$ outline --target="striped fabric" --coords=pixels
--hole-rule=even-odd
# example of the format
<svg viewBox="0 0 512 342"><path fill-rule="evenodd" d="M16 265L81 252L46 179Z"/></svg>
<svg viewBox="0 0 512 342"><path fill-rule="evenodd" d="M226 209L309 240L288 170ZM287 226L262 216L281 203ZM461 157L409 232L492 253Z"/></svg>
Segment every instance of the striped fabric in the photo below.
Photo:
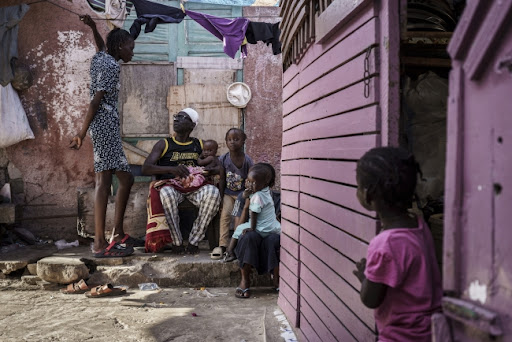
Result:
<svg viewBox="0 0 512 342"><path fill-rule="evenodd" d="M197 246L200 240L204 238L207 228L210 222L217 213L220 205L220 194L218 189L212 185L203 185L200 189L193 192L186 193L182 193L170 186L165 186L160 189L160 198L170 231L173 245L179 246L183 244L183 239L181 233L179 221L178 205L183 201L185 197L194 205L199 209L197 217L193 224L189 237L189 244Z"/></svg>

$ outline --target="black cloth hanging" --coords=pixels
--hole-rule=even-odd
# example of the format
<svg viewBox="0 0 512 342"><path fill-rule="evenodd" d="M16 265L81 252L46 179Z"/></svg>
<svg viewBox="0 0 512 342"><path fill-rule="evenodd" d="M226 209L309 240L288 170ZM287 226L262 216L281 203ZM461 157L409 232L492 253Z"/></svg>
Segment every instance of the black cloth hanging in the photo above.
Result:
<svg viewBox="0 0 512 342"><path fill-rule="evenodd" d="M271 24L273 23L255 22L250 22L247 29L246 34L247 41L251 44L255 44L259 41L262 41L268 45L272 43L272 50L274 55L281 54L281 43L279 39L280 33L279 23Z"/></svg>
<svg viewBox="0 0 512 342"><path fill-rule="evenodd" d="M131 0L136 10L137 17L130 28L130 33L133 38L136 39L140 33L142 25L146 24L144 32L147 33L154 31L157 25L163 23L180 23L186 15L181 9L144 0Z"/></svg>

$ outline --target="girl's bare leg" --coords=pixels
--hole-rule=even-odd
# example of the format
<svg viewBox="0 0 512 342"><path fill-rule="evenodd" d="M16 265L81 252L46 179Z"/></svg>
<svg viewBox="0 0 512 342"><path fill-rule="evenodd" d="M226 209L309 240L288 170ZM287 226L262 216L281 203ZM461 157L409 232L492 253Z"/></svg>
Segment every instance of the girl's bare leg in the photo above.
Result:
<svg viewBox="0 0 512 342"><path fill-rule="evenodd" d="M112 171L105 171L97 173L96 174L95 198L94 209L95 234L94 241L94 251L100 251L107 247L107 243L104 235L105 229L105 223L108 198L110 191L111 184L112 178Z"/></svg>
<svg viewBox="0 0 512 342"><path fill-rule="evenodd" d="M128 200L130 194L131 188L134 182L134 178L132 174L128 172L122 171L117 171L116 175L119 180L119 187L117 190L115 205L114 234L114 240L118 241L122 239L125 235L123 227L124 220L124 216Z"/></svg>
<svg viewBox="0 0 512 342"><path fill-rule="evenodd" d="M279 266L278 266L274 268L273 273L273 283L274 289L279 289Z"/></svg>
<svg viewBox="0 0 512 342"><path fill-rule="evenodd" d="M250 277L252 266L248 264L244 264L244 265L241 269L241 281L239 287L240 289L244 290L249 288L250 286ZM242 296L249 297L251 292L247 291L241 295L244 295Z"/></svg>

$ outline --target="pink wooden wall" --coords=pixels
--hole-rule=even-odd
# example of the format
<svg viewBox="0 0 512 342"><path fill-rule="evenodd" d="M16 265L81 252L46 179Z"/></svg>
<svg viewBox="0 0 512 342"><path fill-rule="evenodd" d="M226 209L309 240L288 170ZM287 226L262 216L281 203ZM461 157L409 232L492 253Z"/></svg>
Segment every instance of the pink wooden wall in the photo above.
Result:
<svg viewBox="0 0 512 342"><path fill-rule="evenodd" d="M282 201L281 274L279 304L293 325L297 327L302 341L374 341L374 312L364 307L359 298L360 283L352 273L356 261L365 256L369 240L376 234L376 220L357 202L355 171L357 159L372 147L396 143L398 126L398 46L399 42L398 1L386 1L382 8L376 8L373 1L362 1L346 23L335 28L329 38L311 45L301 60L287 69L283 77L283 140L281 174ZM364 62L369 46L371 50L369 57L370 72L369 97L364 96ZM388 54L390 48L396 54Z"/></svg>
<svg viewBox="0 0 512 342"><path fill-rule="evenodd" d="M512 1L491 2L482 0L469 2L450 43L449 52L453 60L453 67L450 77L450 92L448 112L448 128L446 176L444 267L444 288L453 296L461 299L469 305L475 304L497 315L498 319L490 325L483 324L475 330L475 326L483 320L475 318L473 324L462 323L461 316L445 308L445 314L450 317L458 341L512 341L512 323L510 315L512 304L512 235L510 227L510 210L512 206L512 159L509 147L512 141L512 120L511 109L512 79ZM501 338L494 338L489 334L491 325L502 330Z"/></svg>

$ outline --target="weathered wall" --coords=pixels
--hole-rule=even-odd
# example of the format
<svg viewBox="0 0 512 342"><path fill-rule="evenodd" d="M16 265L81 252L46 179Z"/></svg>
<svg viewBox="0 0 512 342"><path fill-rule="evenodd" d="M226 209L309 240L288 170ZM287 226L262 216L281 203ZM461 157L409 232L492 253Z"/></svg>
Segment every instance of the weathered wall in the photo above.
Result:
<svg viewBox="0 0 512 342"><path fill-rule="evenodd" d="M9 165L11 181L17 184L15 202L24 206L23 217L58 217L58 219L38 219L21 221L24 227L30 227L37 236L54 238L71 237L76 236L76 187L93 186L94 178L91 141L87 137L80 151L70 150L67 146L72 136L80 129L88 105L89 63L95 52L95 47L91 30L80 21L77 15L47 2L41 2L32 5L20 24L19 37L19 60L30 66L34 76L34 86L19 94L36 139L24 141L6 149ZM58 5L77 13L92 13L82 1L59 1ZM104 21L97 21L97 25L102 35L106 35L107 29ZM1 7L10 6L22 3L22 1L4 0ZM16 169L20 171L16 176Z"/></svg>
<svg viewBox="0 0 512 342"><path fill-rule="evenodd" d="M94 177L91 140L87 137L80 151L71 150L67 147L70 139L81 127L89 102L89 63L95 52L94 40L89 28L83 24L73 12L94 15L83 1L60 1L55 3L64 9L47 2L34 3L21 22L18 39L20 61L30 66L34 76L34 86L19 94L35 136L35 140L28 140L2 150L0 154L0 167L8 166L9 176L0 176L0 180L10 181L13 186L14 200L22 209L22 219L19 223L41 237L57 239L63 238L76 239L77 188L94 187ZM256 161L266 161L275 166L278 173L280 168L281 134L281 76L281 55L273 56L271 47L261 43L249 46L249 56L245 61L244 79L252 89L252 99L247 108L245 126L249 139L247 145L248 154ZM243 9L252 21L270 21L268 16L274 16L278 19L278 7L252 7ZM97 19L97 25L104 38L108 31L104 21ZM0 6L4 7L30 2L26 1L4 0Z"/></svg>
<svg viewBox="0 0 512 342"><path fill-rule="evenodd" d="M248 137L246 148L247 154L256 162L267 162L274 166L277 172L276 187L280 187L280 172L282 129L282 74L281 55L272 55L272 45L268 46L262 42L256 44L248 44L248 56L244 62L244 82L251 88L252 98L246 108L245 117L245 131ZM279 7L246 7L243 12L244 16L255 22L279 22Z"/></svg>

